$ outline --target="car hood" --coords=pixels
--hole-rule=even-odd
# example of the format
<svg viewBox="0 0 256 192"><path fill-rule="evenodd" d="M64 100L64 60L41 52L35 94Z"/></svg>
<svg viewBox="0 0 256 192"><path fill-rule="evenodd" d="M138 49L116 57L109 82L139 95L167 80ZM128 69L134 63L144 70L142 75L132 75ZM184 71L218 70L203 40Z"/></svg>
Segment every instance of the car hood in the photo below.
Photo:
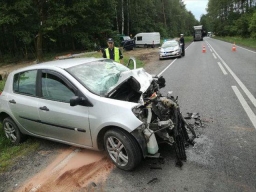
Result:
<svg viewBox="0 0 256 192"><path fill-rule="evenodd" d="M107 94L108 97L111 97L112 94L117 91L121 89L124 89L125 86L127 86L127 82L129 82L130 87L131 87L138 92L143 93L147 90L151 83L153 79L152 75L148 74L143 68L139 68L137 69L121 72L119 79L115 86L110 89L109 90Z"/></svg>

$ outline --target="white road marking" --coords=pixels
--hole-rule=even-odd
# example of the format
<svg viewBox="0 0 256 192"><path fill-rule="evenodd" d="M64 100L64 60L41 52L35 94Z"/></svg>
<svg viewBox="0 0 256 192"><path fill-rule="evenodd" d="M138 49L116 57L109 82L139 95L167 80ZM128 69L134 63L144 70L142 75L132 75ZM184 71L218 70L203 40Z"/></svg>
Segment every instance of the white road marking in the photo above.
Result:
<svg viewBox="0 0 256 192"><path fill-rule="evenodd" d="M212 51L212 49L210 48L211 53Z"/></svg>
<svg viewBox="0 0 256 192"><path fill-rule="evenodd" d="M218 62L218 64L224 75L227 75L228 74L220 62Z"/></svg>
<svg viewBox="0 0 256 192"><path fill-rule="evenodd" d="M41 184L40 184L37 186L32 188L29 192L36 192L41 186Z"/></svg>
<svg viewBox="0 0 256 192"><path fill-rule="evenodd" d="M235 46L248 51L254 53L256 53L256 52L242 47L235 45Z"/></svg>
<svg viewBox="0 0 256 192"><path fill-rule="evenodd" d="M177 59L174 60L161 72L156 76L161 76L161 74L165 72Z"/></svg>
<svg viewBox="0 0 256 192"><path fill-rule="evenodd" d="M219 58L222 62L222 64L226 67L229 72L237 82L239 85L243 90L247 96L251 101L256 108L256 100L255 98L251 93L241 81L229 67L222 58L218 55L216 51L212 48L215 53Z"/></svg>
<svg viewBox="0 0 256 192"><path fill-rule="evenodd" d="M214 58L217 59L216 55L213 53L212 53Z"/></svg>
<svg viewBox="0 0 256 192"><path fill-rule="evenodd" d="M252 109L251 109L246 101L236 86L232 86L232 88L241 104L248 116L252 123L256 130L256 116L253 112Z"/></svg>
<svg viewBox="0 0 256 192"><path fill-rule="evenodd" d="M74 150L65 158L55 167L54 168L52 171L52 173L57 171L64 167L73 156L77 153L81 151L80 149L76 149Z"/></svg>

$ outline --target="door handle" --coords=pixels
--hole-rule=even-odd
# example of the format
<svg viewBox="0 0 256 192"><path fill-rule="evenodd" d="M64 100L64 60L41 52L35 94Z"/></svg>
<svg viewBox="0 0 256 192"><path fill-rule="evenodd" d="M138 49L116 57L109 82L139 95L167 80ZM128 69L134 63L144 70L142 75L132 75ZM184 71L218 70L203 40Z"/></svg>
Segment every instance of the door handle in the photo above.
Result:
<svg viewBox="0 0 256 192"><path fill-rule="evenodd" d="M11 103L16 104L16 101L13 99L8 101Z"/></svg>
<svg viewBox="0 0 256 192"><path fill-rule="evenodd" d="M49 111L49 109L45 106L39 108L40 110Z"/></svg>

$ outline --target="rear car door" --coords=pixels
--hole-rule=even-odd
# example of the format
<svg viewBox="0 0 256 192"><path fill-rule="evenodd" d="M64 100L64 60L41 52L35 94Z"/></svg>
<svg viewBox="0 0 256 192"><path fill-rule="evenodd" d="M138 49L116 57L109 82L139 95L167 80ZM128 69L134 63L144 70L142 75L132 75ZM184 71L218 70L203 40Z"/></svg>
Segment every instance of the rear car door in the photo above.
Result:
<svg viewBox="0 0 256 192"><path fill-rule="evenodd" d="M36 94L37 71L38 70L28 70L30 71L26 71L15 74L13 80L13 93L8 95L8 101L9 107L14 117L19 124L30 133L34 133L37 132L37 129L40 129L40 125L39 121L38 106Z"/></svg>
<svg viewBox="0 0 256 192"><path fill-rule="evenodd" d="M57 72L50 70L41 70L39 73L39 85L41 93L38 94L42 97L38 100L39 114L40 119L43 126L41 134L47 137L50 137L55 139L86 146L92 146L92 142L91 138L88 115L88 107L79 105L75 106L70 106L70 99L74 96L78 96L80 93L78 89L65 77L61 74Z"/></svg>

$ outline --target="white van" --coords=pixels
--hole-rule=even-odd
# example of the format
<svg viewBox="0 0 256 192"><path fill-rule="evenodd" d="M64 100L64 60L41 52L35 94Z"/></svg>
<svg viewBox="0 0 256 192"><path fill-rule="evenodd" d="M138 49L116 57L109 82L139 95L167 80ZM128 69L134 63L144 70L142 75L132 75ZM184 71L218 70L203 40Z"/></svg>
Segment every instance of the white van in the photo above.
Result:
<svg viewBox="0 0 256 192"><path fill-rule="evenodd" d="M144 33L140 33L136 34L134 38L135 40L136 47L146 47L144 48L153 47L151 48L155 47L159 47L160 45L160 33L158 32L146 32Z"/></svg>

